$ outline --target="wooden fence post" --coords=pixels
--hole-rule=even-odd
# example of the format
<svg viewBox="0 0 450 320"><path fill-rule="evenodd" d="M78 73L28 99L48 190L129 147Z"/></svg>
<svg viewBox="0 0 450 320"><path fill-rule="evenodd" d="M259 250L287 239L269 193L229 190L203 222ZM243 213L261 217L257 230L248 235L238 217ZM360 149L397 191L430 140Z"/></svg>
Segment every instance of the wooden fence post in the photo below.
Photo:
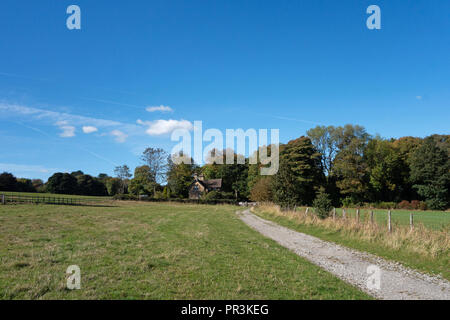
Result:
<svg viewBox="0 0 450 320"><path fill-rule="evenodd" d="M356 209L356 217L358 223L360 219L360 213L359 209Z"/></svg>
<svg viewBox="0 0 450 320"><path fill-rule="evenodd" d="M342 215L345 220L346 217L346 211L343 207L343 215Z"/></svg>
<svg viewBox="0 0 450 320"><path fill-rule="evenodd" d="M391 215L391 210L389 210L388 213L388 231L391 232L392 232L392 228Z"/></svg>
<svg viewBox="0 0 450 320"><path fill-rule="evenodd" d="M336 216L336 209L334 206L333 211L333 220L335 220Z"/></svg>
<svg viewBox="0 0 450 320"><path fill-rule="evenodd" d="M2 205L5 205L5 196L6 195L2 194Z"/></svg>
<svg viewBox="0 0 450 320"><path fill-rule="evenodd" d="M413 230L414 228L414 220L413 213L410 213L410 229Z"/></svg>
<svg viewBox="0 0 450 320"><path fill-rule="evenodd" d="M372 225L374 222L374 212L372 209L370 212L370 218Z"/></svg>
<svg viewBox="0 0 450 320"><path fill-rule="evenodd" d="M305 213L306 216L308 216L309 207L307 207Z"/></svg>

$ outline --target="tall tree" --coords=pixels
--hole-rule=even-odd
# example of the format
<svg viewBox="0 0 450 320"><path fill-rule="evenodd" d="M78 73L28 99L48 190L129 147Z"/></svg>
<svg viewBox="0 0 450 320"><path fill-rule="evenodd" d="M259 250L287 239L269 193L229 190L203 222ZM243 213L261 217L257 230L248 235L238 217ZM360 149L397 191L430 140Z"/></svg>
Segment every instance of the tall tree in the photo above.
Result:
<svg viewBox="0 0 450 320"><path fill-rule="evenodd" d="M2 172L4 173L0 174L0 191L16 191L17 187L17 180L12 173Z"/></svg>
<svg viewBox="0 0 450 320"><path fill-rule="evenodd" d="M76 194L78 190L78 186L77 179L72 175L68 173L60 173L60 172L52 175L48 180L46 184L46 188L47 192L59 194L66 194L71 195Z"/></svg>
<svg viewBox="0 0 450 320"><path fill-rule="evenodd" d="M134 178L130 182L129 188L131 193L138 195L149 195L153 193L156 187L156 181L154 180L154 176L150 174L150 169L147 165L143 165L135 168L134 174Z"/></svg>
<svg viewBox="0 0 450 320"><path fill-rule="evenodd" d="M168 160L167 185L169 189L167 193L179 198L187 198L189 194L189 188L193 181L193 177L194 173L198 170L198 166L194 163L193 159L187 156L180 152L179 154L170 156Z"/></svg>
<svg viewBox="0 0 450 320"><path fill-rule="evenodd" d="M369 174L369 181L370 197L372 201L401 201L405 193L405 189L408 178L409 166L404 161L399 149L394 146L393 142L376 137L369 142L365 152L365 159L367 163Z"/></svg>
<svg viewBox="0 0 450 320"><path fill-rule="evenodd" d="M163 149L159 148L152 148L150 147L145 149L143 153L141 158L144 163L149 167L149 174L153 176L154 180L159 183L162 183L162 180L164 180L167 167L167 163L168 155Z"/></svg>
<svg viewBox="0 0 450 320"><path fill-rule="evenodd" d="M116 175L120 180L121 184L120 189L120 193L123 194L124 194L127 188L129 179L133 175L131 175L129 167L126 165L121 165L123 166L119 166L115 167L114 172Z"/></svg>
<svg viewBox="0 0 450 320"><path fill-rule="evenodd" d="M342 194L350 198L353 203L364 201L368 186L368 169L364 157L364 153L370 137L362 126L348 124L343 127L338 127L336 130L337 145L339 150L333 162L332 174L336 180L337 186Z"/></svg>
<svg viewBox="0 0 450 320"><path fill-rule="evenodd" d="M301 137L291 141L287 144L280 147L280 165L278 173L273 177L273 188L274 200L282 206L305 205L311 205L315 197L316 190L324 184L324 175L321 166L320 159L320 155L314 147L308 137Z"/></svg>
<svg viewBox="0 0 450 320"><path fill-rule="evenodd" d="M431 209L446 209L450 203L450 160L447 152L440 148L433 137L427 137L419 148L413 153L411 161L411 180L414 184L414 188L416 188L419 195L426 200L427 206Z"/></svg>
<svg viewBox="0 0 450 320"><path fill-rule="evenodd" d="M338 151L338 142L339 130L333 126L318 126L307 131L307 134L311 141L314 146L321 155L321 161L324 172L326 176L329 176L332 170L333 162L336 155Z"/></svg>

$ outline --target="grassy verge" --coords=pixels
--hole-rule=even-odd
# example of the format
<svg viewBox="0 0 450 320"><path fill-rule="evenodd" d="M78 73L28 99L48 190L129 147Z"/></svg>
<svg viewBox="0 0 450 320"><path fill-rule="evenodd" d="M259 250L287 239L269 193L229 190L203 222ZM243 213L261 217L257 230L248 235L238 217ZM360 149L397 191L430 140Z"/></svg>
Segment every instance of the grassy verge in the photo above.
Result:
<svg viewBox="0 0 450 320"><path fill-rule="evenodd" d="M305 216L303 212L281 211L276 206L262 206L253 210L253 212L265 219L273 221L286 227L355 249L371 253L390 260L399 262L406 266L436 275L440 275L450 281L449 259L450 255L450 236L449 229L433 230L418 224L412 231L408 227L400 225L394 225L394 230L391 234L387 232L385 227L377 224L372 225L367 221L361 221L357 223L355 219L345 219L339 218L334 221L332 218L321 220L316 218L312 215Z"/></svg>
<svg viewBox="0 0 450 320"><path fill-rule="evenodd" d="M0 299L368 299L367 295L261 235L244 224L235 215L236 208L231 206L219 206L124 202L118 202L118 207L80 207L33 205L0 206ZM81 270L81 290L70 291L66 289L65 271L69 265L78 265Z"/></svg>
<svg viewBox="0 0 450 320"><path fill-rule="evenodd" d="M438 230L448 229L450 226L450 212L446 211L433 211L429 210L425 211L415 210L409 210L395 209L391 211L392 222L398 225L408 226L410 222L410 213L413 213L414 224L420 224L431 229ZM367 220L369 219L370 210L374 212L374 220L380 225L387 226L387 209L360 209L361 218ZM356 217L356 209L352 208L350 209L346 209L346 214L350 217ZM342 216L342 208L338 208L336 212L338 216Z"/></svg>

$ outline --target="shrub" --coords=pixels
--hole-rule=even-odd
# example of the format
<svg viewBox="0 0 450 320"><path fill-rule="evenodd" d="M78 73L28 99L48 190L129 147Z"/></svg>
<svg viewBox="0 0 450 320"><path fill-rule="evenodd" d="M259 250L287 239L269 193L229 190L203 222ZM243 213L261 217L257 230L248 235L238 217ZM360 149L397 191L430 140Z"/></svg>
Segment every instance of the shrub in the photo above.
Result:
<svg viewBox="0 0 450 320"><path fill-rule="evenodd" d="M411 204L412 209L419 210L426 210L427 208L427 207L426 203L418 200L413 200L412 199Z"/></svg>
<svg viewBox="0 0 450 320"><path fill-rule="evenodd" d="M319 218L323 219L329 216L330 212L333 208L332 203L327 192L326 194L322 188L317 195L316 199L313 202L313 206L315 210L315 212Z"/></svg>
<svg viewBox="0 0 450 320"><path fill-rule="evenodd" d="M413 204L406 200L404 200L399 203L398 202L397 208L402 209L413 209L412 205Z"/></svg>
<svg viewBox="0 0 450 320"><path fill-rule="evenodd" d="M130 194L117 194L113 196L113 199L116 200L138 200L138 197L134 195Z"/></svg>

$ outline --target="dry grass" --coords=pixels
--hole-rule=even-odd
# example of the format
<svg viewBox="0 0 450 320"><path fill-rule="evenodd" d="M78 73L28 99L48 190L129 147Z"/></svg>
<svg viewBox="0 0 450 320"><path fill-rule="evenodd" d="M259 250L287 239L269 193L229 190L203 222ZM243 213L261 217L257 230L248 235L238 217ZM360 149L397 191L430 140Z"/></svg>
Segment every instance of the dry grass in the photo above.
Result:
<svg viewBox="0 0 450 320"><path fill-rule="evenodd" d="M310 210L308 214L305 213L305 209L294 211L282 211L278 206L271 204L262 204L256 210L279 217L283 217L298 224L308 226L314 226L335 232L337 232L341 235L355 240L361 240L366 242L375 243L387 248L395 250L403 250L426 257L433 259L444 256L448 257L450 250L450 235L449 228L438 230L434 230L427 228L422 224L418 224L412 229L408 226L394 224L391 234L385 226L381 226L377 222L371 223L370 218L367 214L361 216L359 221L355 218L330 217L325 219L319 219Z"/></svg>

